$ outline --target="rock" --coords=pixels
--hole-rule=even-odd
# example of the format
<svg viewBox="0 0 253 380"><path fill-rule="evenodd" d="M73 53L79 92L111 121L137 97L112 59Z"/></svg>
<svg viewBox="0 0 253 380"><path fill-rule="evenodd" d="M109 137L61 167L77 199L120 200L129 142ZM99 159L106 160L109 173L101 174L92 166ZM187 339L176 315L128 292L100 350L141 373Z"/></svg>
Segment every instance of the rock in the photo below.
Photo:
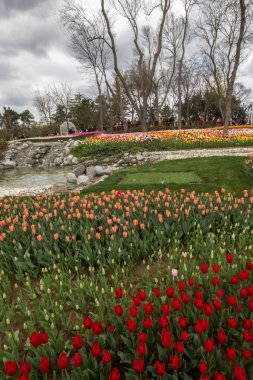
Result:
<svg viewBox="0 0 253 380"><path fill-rule="evenodd" d="M61 157L58 157L54 159L54 165L56 166L60 166L62 164L63 160Z"/></svg>
<svg viewBox="0 0 253 380"><path fill-rule="evenodd" d="M141 154L137 154L136 157L137 160L139 161L143 161L144 159L144 158Z"/></svg>
<svg viewBox="0 0 253 380"><path fill-rule="evenodd" d="M65 187L66 185L66 183L62 182L57 182L57 183L52 186L55 187Z"/></svg>
<svg viewBox="0 0 253 380"><path fill-rule="evenodd" d="M124 159L120 159L116 164L118 166L122 165L123 163L124 165Z"/></svg>
<svg viewBox="0 0 253 380"><path fill-rule="evenodd" d="M74 148L80 145L81 142L79 141L73 141L72 145L71 143L71 148Z"/></svg>
<svg viewBox="0 0 253 380"><path fill-rule="evenodd" d="M75 184L77 183L77 178L75 174L73 173L67 173L66 178L67 178L67 182Z"/></svg>
<svg viewBox="0 0 253 380"><path fill-rule="evenodd" d="M86 175L80 175L82 176L78 176L77 181L77 185L84 184L82 185L87 184L90 180L90 178Z"/></svg>
<svg viewBox="0 0 253 380"><path fill-rule="evenodd" d="M112 171L108 168L104 168L101 166L97 165L96 167L95 165L95 171L97 176L101 176L110 174L111 172Z"/></svg>
<svg viewBox="0 0 253 380"><path fill-rule="evenodd" d="M107 177L108 179L108 175L105 175L101 176L97 182L101 182L105 180Z"/></svg>
<svg viewBox="0 0 253 380"><path fill-rule="evenodd" d="M42 147L39 149L39 153L45 155L43 154L49 153L47 152L51 149L50 148L49 146L44 146L46 147Z"/></svg>
<svg viewBox="0 0 253 380"><path fill-rule="evenodd" d="M77 164L78 163L78 159L75 157L73 157L72 162L72 164Z"/></svg>
<svg viewBox="0 0 253 380"><path fill-rule="evenodd" d="M67 159L65 158L64 157L63 164L65 166L69 165L69 163Z"/></svg>
<svg viewBox="0 0 253 380"><path fill-rule="evenodd" d="M132 159L131 157L125 157L123 160L124 165L126 163L127 164L131 163Z"/></svg>
<svg viewBox="0 0 253 380"><path fill-rule="evenodd" d="M12 169L16 167L16 163L15 161L7 160L2 162L3 169Z"/></svg>
<svg viewBox="0 0 253 380"><path fill-rule="evenodd" d="M73 169L73 173L77 176L75 177L78 177L84 174L85 172L85 166L81 164L82 165L80 165Z"/></svg>
<svg viewBox="0 0 253 380"><path fill-rule="evenodd" d="M90 166L86 167L86 174L90 179L94 179L96 175L96 171L94 166Z"/></svg>
<svg viewBox="0 0 253 380"><path fill-rule="evenodd" d="M69 155L64 159L70 164L71 164L73 160L74 156L73 155Z"/></svg>

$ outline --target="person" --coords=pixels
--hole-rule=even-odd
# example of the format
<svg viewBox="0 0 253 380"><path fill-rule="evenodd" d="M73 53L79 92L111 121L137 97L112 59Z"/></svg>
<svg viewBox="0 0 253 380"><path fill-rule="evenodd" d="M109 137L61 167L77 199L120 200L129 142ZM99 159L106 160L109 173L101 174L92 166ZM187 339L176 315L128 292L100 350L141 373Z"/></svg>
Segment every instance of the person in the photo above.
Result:
<svg viewBox="0 0 253 380"><path fill-rule="evenodd" d="M193 115L190 115L188 119L188 122L191 127L193 123Z"/></svg>
<svg viewBox="0 0 253 380"><path fill-rule="evenodd" d="M200 115L199 119L200 125L204 125L204 116L202 115Z"/></svg>

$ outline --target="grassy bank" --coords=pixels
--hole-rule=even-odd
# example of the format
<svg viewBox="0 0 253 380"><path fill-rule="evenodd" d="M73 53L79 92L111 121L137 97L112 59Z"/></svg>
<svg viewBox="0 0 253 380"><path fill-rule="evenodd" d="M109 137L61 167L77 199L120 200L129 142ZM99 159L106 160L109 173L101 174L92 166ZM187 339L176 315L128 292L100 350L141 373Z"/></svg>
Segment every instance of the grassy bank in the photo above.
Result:
<svg viewBox="0 0 253 380"><path fill-rule="evenodd" d="M224 188L228 191L240 194L246 189L250 190L253 186L253 182L251 178L244 173L243 165L246 157L210 157L206 158L196 158L166 161L154 164L146 164L117 171L112 174L104 181L88 188L82 191L82 195L93 192L97 193L111 191L112 189L123 190L145 189L146 191L155 190L162 190L168 187L173 191L179 190L183 187L187 191L208 192L218 189Z"/></svg>

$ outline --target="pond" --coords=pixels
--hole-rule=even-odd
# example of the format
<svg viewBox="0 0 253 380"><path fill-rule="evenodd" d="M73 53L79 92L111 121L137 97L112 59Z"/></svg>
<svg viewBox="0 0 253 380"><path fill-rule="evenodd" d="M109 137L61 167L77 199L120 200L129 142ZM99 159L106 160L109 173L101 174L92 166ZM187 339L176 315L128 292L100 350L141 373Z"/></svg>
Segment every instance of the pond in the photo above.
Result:
<svg viewBox="0 0 253 380"><path fill-rule="evenodd" d="M69 168L17 168L19 169L5 170L0 170L0 196L9 195L14 195L23 192L27 193L32 192L39 189L47 189L49 186L53 186L57 184L62 184L62 186L66 185L66 174L72 170Z"/></svg>

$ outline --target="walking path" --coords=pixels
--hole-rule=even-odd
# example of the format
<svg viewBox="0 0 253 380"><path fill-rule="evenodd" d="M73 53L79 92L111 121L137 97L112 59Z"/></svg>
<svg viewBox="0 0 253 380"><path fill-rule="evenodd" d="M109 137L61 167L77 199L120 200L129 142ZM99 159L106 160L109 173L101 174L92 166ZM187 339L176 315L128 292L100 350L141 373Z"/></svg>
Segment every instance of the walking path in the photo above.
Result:
<svg viewBox="0 0 253 380"><path fill-rule="evenodd" d="M187 158L202 157L225 156L248 156L249 154L253 154L253 147L240 147L236 148L224 148L204 149L184 150L170 151L150 152L146 152L147 156L156 156L160 158L158 159L165 160L183 159Z"/></svg>

